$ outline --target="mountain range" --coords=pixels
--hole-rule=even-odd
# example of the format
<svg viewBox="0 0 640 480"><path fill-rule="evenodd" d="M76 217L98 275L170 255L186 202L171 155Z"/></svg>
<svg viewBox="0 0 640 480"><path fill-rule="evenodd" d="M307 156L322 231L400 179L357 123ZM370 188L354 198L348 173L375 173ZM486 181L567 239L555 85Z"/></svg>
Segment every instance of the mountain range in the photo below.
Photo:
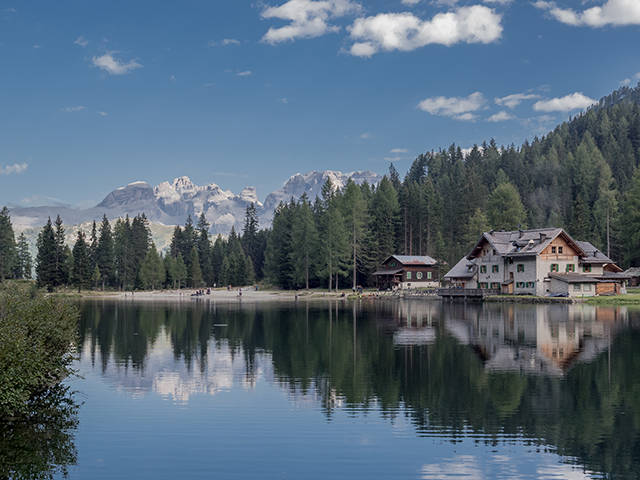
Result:
<svg viewBox="0 0 640 480"><path fill-rule="evenodd" d="M228 234L232 227L241 232L247 206L253 203L256 207L261 228L270 226L274 211L280 202L299 198L305 193L312 202L320 193L323 185L329 178L336 188L342 188L350 179L359 184L366 182L376 185L382 176L370 171L360 171L347 173L325 170L293 175L284 183L283 187L269 194L263 202L258 199L256 187L246 187L239 193L234 193L213 183L208 185L196 185L186 176L176 178L171 182L165 181L154 187L143 181L137 181L113 190L96 206L85 209L63 206L17 207L11 208L12 223L17 232L25 231L29 233L38 230L49 219L60 215L66 225L77 226L89 222L101 220L104 214L110 219L144 213L152 225L165 226L183 225L189 215L196 221L203 211L213 234Z"/></svg>

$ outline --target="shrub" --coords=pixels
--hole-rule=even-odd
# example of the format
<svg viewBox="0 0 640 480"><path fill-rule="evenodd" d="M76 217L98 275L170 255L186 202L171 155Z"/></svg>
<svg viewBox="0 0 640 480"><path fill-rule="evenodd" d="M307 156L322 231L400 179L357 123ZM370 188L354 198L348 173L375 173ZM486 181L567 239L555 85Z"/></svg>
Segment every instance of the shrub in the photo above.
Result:
<svg viewBox="0 0 640 480"><path fill-rule="evenodd" d="M7 284L0 288L0 419L28 416L31 412L33 400L41 397L67 377L73 373L72 365L77 337L78 310L68 302L58 298L44 297L37 292L26 287L15 284Z"/></svg>

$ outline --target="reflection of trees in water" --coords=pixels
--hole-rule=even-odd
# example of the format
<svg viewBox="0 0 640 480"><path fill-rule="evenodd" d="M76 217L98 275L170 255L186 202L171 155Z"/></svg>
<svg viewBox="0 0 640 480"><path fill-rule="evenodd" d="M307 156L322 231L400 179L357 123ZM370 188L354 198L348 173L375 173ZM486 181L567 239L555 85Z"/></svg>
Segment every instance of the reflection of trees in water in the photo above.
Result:
<svg viewBox="0 0 640 480"><path fill-rule="evenodd" d="M54 388L45 396L34 399L29 417L18 422L0 423L0 478L27 479L47 479L59 474L67 475L69 466L76 464L77 454L74 442L74 434L78 424L77 415L78 407L69 394L67 387L59 386Z"/></svg>
<svg viewBox="0 0 640 480"><path fill-rule="evenodd" d="M377 406L390 419L403 412L410 416L419 435L444 434L453 440L475 431L490 443L520 435L554 447L562 455L578 458L585 468L627 476L640 469L640 369L640 332L630 330L612 340L610 349L585 363L576 363L561 375L523 375L518 371L495 371L487 367L492 351L503 346L533 349L546 354L537 342L558 344L558 332L585 332L589 339L610 313L599 309L592 319L566 311L541 308L471 308L461 313L458 307L438 306L421 316L420 309L399 307L397 303L376 302L364 307L346 303L292 307L283 305L248 306L176 305L122 305L105 303L104 307L86 306L82 322L83 348L99 346L104 367L112 354L117 362L143 371L145 357L164 328L170 337L175 358L183 358L188 366L195 359L206 365L207 349L228 345L232 355L244 355L247 379L254 379L257 357L265 352L271 355L275 381L289 389L294 396L314 394L329 419L335 406L361 412ZM392 333L400 326L434 329L435 341L427 344L395 346ZM454 317L473 329L467 346L452 331L448 323ZM540 323L540 311L551 312L547 323Z"/></svg>

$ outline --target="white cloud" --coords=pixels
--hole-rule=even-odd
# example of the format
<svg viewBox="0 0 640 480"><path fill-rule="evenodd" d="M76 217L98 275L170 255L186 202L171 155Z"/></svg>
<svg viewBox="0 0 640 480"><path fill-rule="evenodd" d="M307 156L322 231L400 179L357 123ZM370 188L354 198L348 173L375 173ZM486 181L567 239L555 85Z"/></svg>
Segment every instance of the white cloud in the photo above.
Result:
<svg viewBox="0 0 640 480"><path fill-rule="evenodd" d="M443 97L443 96L428 98L419 103L418 108L433 115L445 116L454 118L458 120L469 121L474 120L475 116L473 113L485 108L487 103L485 98L481 92L475 92L466 97Z"/></svg>
<svg viewBox="0 0 640 480"><path fill-rule="evenodd" d="M360 139L367 140L372 138L372 134L369 132L363 132L359 137Z"/></svg>
<svg viewBox="0 0 640 480"><path fill-rule="evenodd" d="M288 98L284 97L282 99L281 97L278 101L283 104L288 104L289 102Z"/></svg>
<svg viewBox="0 0 640 480"><path fill-rule="evenodd" d="M380 51L390 51L394 50L409 51L431 44L439 44L449 46L459 43L491 43L497 41L501 36L503 28L501 24L502 16L492 9L482 5L473 5L459 8L451 12L439 13L429 20L423 20L410 13L384 13L364 18L358 18L349 29L351 37L354 42L350 49L351 55L369 57Z"/></svg>
<svg viewBox="0 0 640 480"><path fill-rule="evenodd" d="M82 47L86 47L87 46L89 42L83 36L79 36L73 43Z"/></svg>
<svg viewBox="0 0 640 480"><path fill-rule="evenodd" d="M133 59L127 62L119 60L112 55L112 53L107 53L101 56L92 58L93 65L107 72L112 75L121 75L126 74L143 66Z"/></svg>
<svg viewBox="0 0 640 480"><path fill-rule="evenodd" d="M498 98L495 98L495 103L500 106L505 106L511 109L516 107L525 100L538 99L541 97L535 94L517 93Z"/></svg>
<svg viewBox="0 0 640 480"><path fill-rule="evenodd" d="M421 1L422 0L402 0L401 3L405 5L409 5L410 6L415 5Z"/></svg>
<svg viewBox="0 0 640 480"><path fill-rule="evenodd" d="M28 163L14 163L16 164L8 165L4 166L0 165L0 175L5 175L20 174L26 171L28 167Z"/></svg>
<svg viewBox="0 0 640 480"><path fill-rule="evenodd" d="M254 73L250 70L245 70L247 71L241 71L236 73L236 75L242 77L250 76Z"/></svg>
<svg viewBox="0 0 640 480"><path fill-rule="evenodd" d="M97 114L103 117L109 116L108 115L108 113L103 111L98 111Z"/></svg>
<svg viewBox="0 0 640 480"><path fill-rule="evenodd" d="M620 83L620 85L625 86L629 86L633 83L640 81L640 71L629 78L623 79Z"/></svg>
<svg viewBox="0 0 640 480"><path fill-rule="evenodd" d="M571 9L559 8L555 2L539 0L533 3L536 7L548 11L552 17L561 22L569 25L578 26L601 27L609 25L619 26L626 25L640 25L640 1L636 0L607 0L604 4L579 11Z"/></svg>
<svg viewBox="0 0 640 480"><path fill-rule="evenodd" d="M221 46L225 46L238 45L242 43L239 40L231 38L226 38L220 41L216 41L212 40L208 43L209 47Z"/></svg>
<svg viewBox="0 0 640 480"><path fill-rule="evenodd" d="M62 111L68 113L72 113L82 111L86 109L86 107L82 105L77 105L79 106L73 106L65 107L61 109Z"/></svg>
<svg viewBox="0 0 640 480"><path fill-rule="evenodd" d="M339 31L339 27L329 23L330 19L342 17L354 13L358 13L362 7L351 0L290 0L277 7L269 7L263 10L262 17L266 19L277 19L289 21L287 25L277 28L270 28L263 37L263 41L273 44L288 41L292 41L299 38L311 38L321 36L327 33Z"/></svg>
<svg viewBox="0 0 640 480"><path fill-rule="evenodd" d="M490 116L487 120L490 122L499 122L506 121L514 119L514 118L515 117L506 111L501 111L499 112L494 114Z"/></svg>
<svg viewBox="0 0 640 480"><path fill-rule="evenodd" d="M395 154L404 153L408 153L408 149L404 148L394 148L390 150L390 153L397 153Z"/></svg>
<svg viewBox="0 0 640 480"><path fill-rule="evenodd" d="M578 109L584 109L598 102L597 101L586 96L580 92L575 92L577 93L570 94L563 97L554 98L547 100L542 100L537 102L532 106L535 111L551 112L558 111L563 112L567 112Z"/></svg>

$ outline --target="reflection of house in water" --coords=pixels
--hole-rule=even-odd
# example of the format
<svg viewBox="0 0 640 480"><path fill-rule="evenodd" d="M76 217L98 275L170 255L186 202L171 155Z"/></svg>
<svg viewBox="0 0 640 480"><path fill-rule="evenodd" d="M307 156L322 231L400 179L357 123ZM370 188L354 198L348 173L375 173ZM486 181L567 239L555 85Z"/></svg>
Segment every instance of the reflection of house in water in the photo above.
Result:
<svg viewBox="0 0 640 480"><path fill-rule="evenodd" d="M627 311L623 308L603 308L584 305L567 305L507 306L487 304L483 306L451 306L451 311L445 324L447 331L460 342L471 346L476 350L489 370L561 375L576 363L589 361L608 348L612 337L627 321Z"/></svg>
<svg viewBox="0 0 640 480"><path fill-rule="evenodd" d="M394 344L401 346L418 345L425 345L434 343L436 339L436 331L434 324L439 316L440 303L438 302L411 300L402 300L398 302L394 302L392 314L396 329L393 336Z"/></svg>

